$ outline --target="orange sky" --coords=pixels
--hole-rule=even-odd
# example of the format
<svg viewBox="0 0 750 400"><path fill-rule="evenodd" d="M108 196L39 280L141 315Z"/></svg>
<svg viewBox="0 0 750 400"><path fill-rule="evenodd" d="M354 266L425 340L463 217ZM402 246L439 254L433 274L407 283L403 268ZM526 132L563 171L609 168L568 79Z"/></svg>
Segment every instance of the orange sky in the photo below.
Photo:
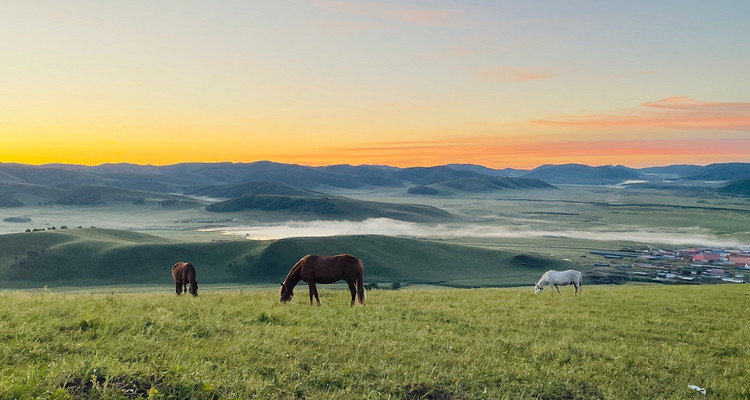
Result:
<svg viewBox="0 0 750 400"><path fill-rule="evenodd" d="M325 0L225 3L184 2L177 6L155 2L103 3L91 0L77 0L73 5L44 0L6 5L0 16L0 134L0 162L97 164L116 162L163 165L184 162L248 162L263 160L312 165L347 164L383 164L405 167L467 162L498 168L530 168L549 163L621 164L634 167L683 163L750 162L750 53L742 51L750 39L743 15L750 15L750 6L725 1L681 5L680 9L638 0L625 4L561 3L549 0L513 3L484 1L467 3L443 1L424 3Z"/></svg>

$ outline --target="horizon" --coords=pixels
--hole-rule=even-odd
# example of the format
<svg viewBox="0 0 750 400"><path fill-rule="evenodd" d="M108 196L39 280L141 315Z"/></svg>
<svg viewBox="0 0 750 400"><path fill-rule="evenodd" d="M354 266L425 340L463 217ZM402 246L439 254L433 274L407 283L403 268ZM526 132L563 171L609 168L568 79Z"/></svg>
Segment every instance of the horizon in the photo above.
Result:
<svg viewBox="0 0 750 400"><path fill-rule="evenodd" d="M641 0L620 4L540 0L529 2L428 2L301 0L292 2L181 2L179 6L152 2L103 3L87 0L62 3L43 0L5 5L0 20L0 36L6 61L0 65L0 162L34 165L63 164L94 166L104 164L170 165L185 162L253 162L259 160L314 166L343 164L405 167L469 163L494 168L532 169L545 164L624 165L633 168L675 165L750 162L750 83L750 53L742 51L750 36L744 16L750 14L750 4L729 1L658 4Z"/></svg>
<svg viewBox="0 0 750 400"><path fill-rule="evenodd" d="M0 166L5 165L16 165L36 167L47 167L66 166L90 168L112 165L129 165L143 167L164 167L188 164L231 164L235 165L244 164L267 163L291 165L297 165L303 167L322 168L326 167L341 166L359 167L364 166L405 169L410 168L424 168L447 167L454 165L475 166L499 171L509 169L523 171L530 171L541 167L552 166L579 165L593 168L606 167L621 167L637 170L651 168L664 168L680 166L689 166L704 167L712 165L731 164L750 164L750 162L732 161L703 164L674 164L652 165L641 167L636 167L620 164L600 164L594 165L574 162L559 164L543 164L528 168L505 167L495 168L480 164L464 163L450 163L431 165L397 166L385 164L353 164L343 163L318 165L295 163L290 163L268 160L255 160L238 162L228 161L207 162L195 161L186 161L168 164L143 164L127 162L111 162L89 165L85 164L65 163L56 162L40 164L9 162L0 161Z"/></svg>

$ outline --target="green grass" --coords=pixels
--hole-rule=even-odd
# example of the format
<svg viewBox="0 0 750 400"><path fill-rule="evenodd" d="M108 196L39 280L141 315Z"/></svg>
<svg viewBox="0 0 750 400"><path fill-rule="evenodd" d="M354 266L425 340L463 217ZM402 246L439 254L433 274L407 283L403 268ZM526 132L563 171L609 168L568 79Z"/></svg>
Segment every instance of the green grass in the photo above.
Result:
<svg viewBox="0 0 750 400"><path fill-rule="evenodd" d="M551 258L525 253L458 245L436 241L368 235L313 238L294 238L275 241L257 241L243 240L208 242L184 242L128 231L98 229L75 229L0 235L0 287L81 286L139 284L168 284L172 283L171 266L178 261L191 261L197 268L199 281L205 284L234 283L280 283L293 265L306 254L352 254L364 260L366 282L399 282L411 284L441 284L449 286L509 286L532 284L547 269L565 269L565 263Z"/></svg>
<svg viewBox="0 0 750 400"><path fill-rule="evenodd" d="M277 291L266 290L202 292L197 298L175 296L171 293L75 294L44 291L1 293L0 301L0 399L69 398L171 398L220 399L228 398L321 399L498 399L509 398L554 399L681 399L702 396L686 387L691 383L708 389L708 398L750 398L750 346L746 341L750 323L743 311L750 298L745 285L683 286L584 287L585 295L575 297L568 286L561 296L545 292L534 297L530 288L498 289L450 289L369 291L367 306L350 308L346 290L321 290L322 307L307 306L307 290L301 286L291 304L279 305Z"/></svg>

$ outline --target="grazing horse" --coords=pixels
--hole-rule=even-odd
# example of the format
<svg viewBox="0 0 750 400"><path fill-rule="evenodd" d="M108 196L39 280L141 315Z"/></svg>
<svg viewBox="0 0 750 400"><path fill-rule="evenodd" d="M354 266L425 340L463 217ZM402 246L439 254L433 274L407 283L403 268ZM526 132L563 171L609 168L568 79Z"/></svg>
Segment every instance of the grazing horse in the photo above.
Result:
<svg viewBox="0 0 750 400"><path fill-rule="evenodd" d="M573 284L575 289L575 294L582 293L582 272L575 270L570 270L562 271L550 270L543 274L539 281L535 285L535 294L540 293L546 284L557 290L561 295L558 285L566 285Z"/></svg>
<svg viewBox="0 0 750 400"><path fill-rule="evenodd" d="M196 270L192 263L188 262L177 262L172 268L172 276L175 282L177 295L180 295L181 293L188 292L194 296L197 296L198 292L198 283L196 275ZM190 283L190 288L187 290L187 284Z"/></svg>
<svg viewBox="0 0 750 400"><path fill-rule="evenodd" d="M363 282L363 276L364 268L361 260L353 256L344 254L345 255L326 256L306 255L294 265L285 279L281 284L280 293L280 302L284 303L290 301L293 296L293 290L300 280L305 281L309 287L310 306L313 306L313 295L319 307L321 304L316 287L316 283L330 284L344 279L347 283L351 293L351 306L355 305L355 296L360 305L365 305L366 297Z"/></svg>

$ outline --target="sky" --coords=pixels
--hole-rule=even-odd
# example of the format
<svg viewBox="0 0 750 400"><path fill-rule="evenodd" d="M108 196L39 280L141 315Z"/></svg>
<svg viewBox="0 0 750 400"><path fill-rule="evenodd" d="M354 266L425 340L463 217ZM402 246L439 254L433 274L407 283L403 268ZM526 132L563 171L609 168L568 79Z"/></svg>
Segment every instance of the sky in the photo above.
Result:
<svg viewBox="0 0 750 400"><path fill-rule="evenodd" d="M744 0L582 1L428 0L394 1L294 0L233 1L157 0L102 1L0 0L0 162L33 164L64 163L91 165L123 162L162 165L184 162L250 162L262 160L309 165L382 164L402 167L470 163L496 168L532 168L545 164L581 163L591 165L621 164L632 167L750 161L750 2Z"/></svg>

